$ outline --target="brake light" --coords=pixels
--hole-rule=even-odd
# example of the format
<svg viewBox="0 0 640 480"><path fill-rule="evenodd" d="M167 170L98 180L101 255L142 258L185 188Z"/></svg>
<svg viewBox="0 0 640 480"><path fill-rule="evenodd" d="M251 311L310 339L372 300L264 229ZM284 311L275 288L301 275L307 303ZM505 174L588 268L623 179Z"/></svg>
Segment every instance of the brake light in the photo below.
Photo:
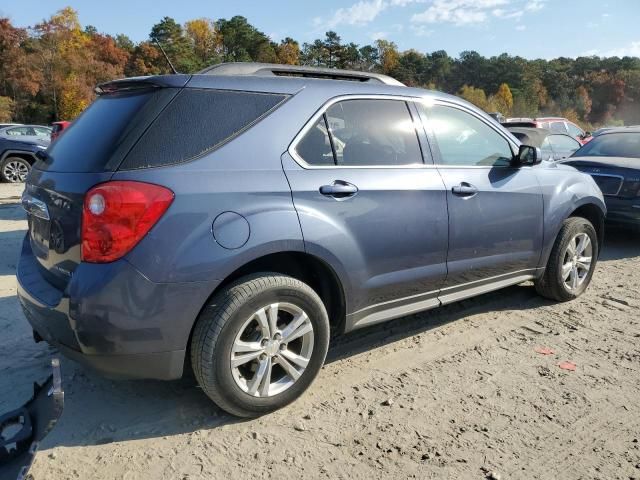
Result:
<svg viewBox="0 0 640 480"><path fill-rule="evenodd" d="M172 191L162 186L134 181L112 181L95 186L85 196L82 219L82 238L81 257L84 262L105 263L119 259L131 250L148 232L164 213L173 201L174 195Z"/></svg>

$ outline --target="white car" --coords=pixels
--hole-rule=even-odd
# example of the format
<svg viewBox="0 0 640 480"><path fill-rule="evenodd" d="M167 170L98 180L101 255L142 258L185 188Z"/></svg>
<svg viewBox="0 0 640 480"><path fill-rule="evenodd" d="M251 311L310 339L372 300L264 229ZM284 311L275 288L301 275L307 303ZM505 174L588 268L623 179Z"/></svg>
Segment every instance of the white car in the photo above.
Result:
<svg viewBox="0 0 640 480"><path fill-rule="evenodd" d="M26 141L46 146L50 143L51 129L50 127L37 125L19 125L17 126L11 126L0 129L0 137L13 140Z"/></svg>

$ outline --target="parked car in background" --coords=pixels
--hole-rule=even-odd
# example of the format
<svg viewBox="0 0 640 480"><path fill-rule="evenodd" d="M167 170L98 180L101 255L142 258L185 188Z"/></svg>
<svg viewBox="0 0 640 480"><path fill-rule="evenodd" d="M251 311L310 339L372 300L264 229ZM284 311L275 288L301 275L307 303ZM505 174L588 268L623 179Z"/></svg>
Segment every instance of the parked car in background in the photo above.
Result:
<svg viewBox="0 0 640 480"><path fill-rule="evenodd" d="M630 128L622 128L608 129L595 137L580 149L570 158L563 162L591 175L599 186L604 196L608 211L607 221L611 223L627 224L640 226L640 127Z"/></svg>
<svg viewBox="0 0 640 480"><path fill-rule="evenodd" d="M613 130L635 129L639 129L640 125L634 125L630 126L607 126L599 128L592 133L594 137L606 132Z"/></svg>
<svg viewBox="0 0 640 480"><path fill-rule="evenodd" d="M568 157L582 146L575 138L566 134L558 133L554 133L549 130L540 128L512 127L507 128L522 144L534 146L541 149L544 160L557 161Z"/></svg>
<svg viewBox="0 0 640 480"><path fill-rule="evenodd" d="M28 141L18 140L13 137L0 137L0 177L2 181L14 183L24 182L28 174L36 160L38 152L43 152L46 148L44 145Z"/></svg>
<svg viewBox="0 0 640 480"><path fill-rule="evenodd" d="M559 117L541 117L537 118L508 118L503 124L507 127L511 126L516 127L544 128L552 131L550 132L565 134L572 136L582 145L586 143L592 138L590 132L585 132L584 130L574 123L565 118Z"/></svg>
<svg viewBox="0 0 640 480"><path fill-rule="evenodd" d="M18 297L36 337L57 345L62 352L113 377L176 379L190 365L203 391L224 410L239 416L258 416L289 404L307 389L324 364L330 336L443 305L511 285L533 280L540 295L560 302L575 299L585 291L593 275L602 242L605 207L601 192L590 177L567 166L541 161L537 148L521 144L482 110L457 97L405 86L392 78L374 73L246 63L217 65L198 74L131 78L100 85L98 98L47 151L46 161L38 161L30 174L22 200L30 221L17 267Z"/></svg>
<svg viewBox="0 0 640 480"><path fill-rule="evenodd" d="M51 128L46 126L34 125L20 125L18 126L13 126L0 129L0 138L3 138L34 143L46 146L50 143Z"/></svg>
<svg viewBox="0 0 640 480"><path fill-rule="evenodd" d="M52 123L51 127L51 131L50 140L53 141L61 135L64 130L68 128L71 124L71 122L67 121L57 121Z"/></svg>
<svg viewBox="0 0 640 480"><path fill-rule="evenodd" d="M506 121L506 117L502 114L499 112L492 112L488 114L490 115L489 116L496 120L497 122L502 124L503 123Z"/></svg>

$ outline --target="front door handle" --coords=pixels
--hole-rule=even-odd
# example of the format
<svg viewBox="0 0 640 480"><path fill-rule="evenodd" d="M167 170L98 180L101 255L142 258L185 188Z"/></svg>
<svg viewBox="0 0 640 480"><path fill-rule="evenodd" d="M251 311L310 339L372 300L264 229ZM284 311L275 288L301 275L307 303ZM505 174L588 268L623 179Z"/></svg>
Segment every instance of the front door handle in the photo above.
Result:
<svg viewBox="0 0 640 480"><path fill-rule="evenodd" d="M457 186L452 187L452 193L457 196L464 197L470 197L475 196L478 192L478 188L473 185L466 182L461 182L461 184Z"/></svg>
<svg viewBox="0 0 640 480"><path fill-rule="evenodd" d="M353 196L358 193L358 189L355 185L341 180L337 180L333 182L333 184L320 186L319 190L322 195L329 196L337 199L341 199L348 198Z"/></svg>

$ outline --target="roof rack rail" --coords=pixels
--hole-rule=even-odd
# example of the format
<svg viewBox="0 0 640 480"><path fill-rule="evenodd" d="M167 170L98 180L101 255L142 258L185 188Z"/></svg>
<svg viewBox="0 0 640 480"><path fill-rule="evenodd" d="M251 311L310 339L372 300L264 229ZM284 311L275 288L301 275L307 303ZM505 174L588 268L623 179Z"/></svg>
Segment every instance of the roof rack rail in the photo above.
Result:
<svg viewBox="0 0 640 480"><path fill-rule="evenodd" d="M377 82L389 85L402 86L406 86L394 78L381 74L368 72L292 65L246 62L231 62L218 64L205 68L197 74L210 75L228 75L269 76L300 77L364 82Z"/></svg>

